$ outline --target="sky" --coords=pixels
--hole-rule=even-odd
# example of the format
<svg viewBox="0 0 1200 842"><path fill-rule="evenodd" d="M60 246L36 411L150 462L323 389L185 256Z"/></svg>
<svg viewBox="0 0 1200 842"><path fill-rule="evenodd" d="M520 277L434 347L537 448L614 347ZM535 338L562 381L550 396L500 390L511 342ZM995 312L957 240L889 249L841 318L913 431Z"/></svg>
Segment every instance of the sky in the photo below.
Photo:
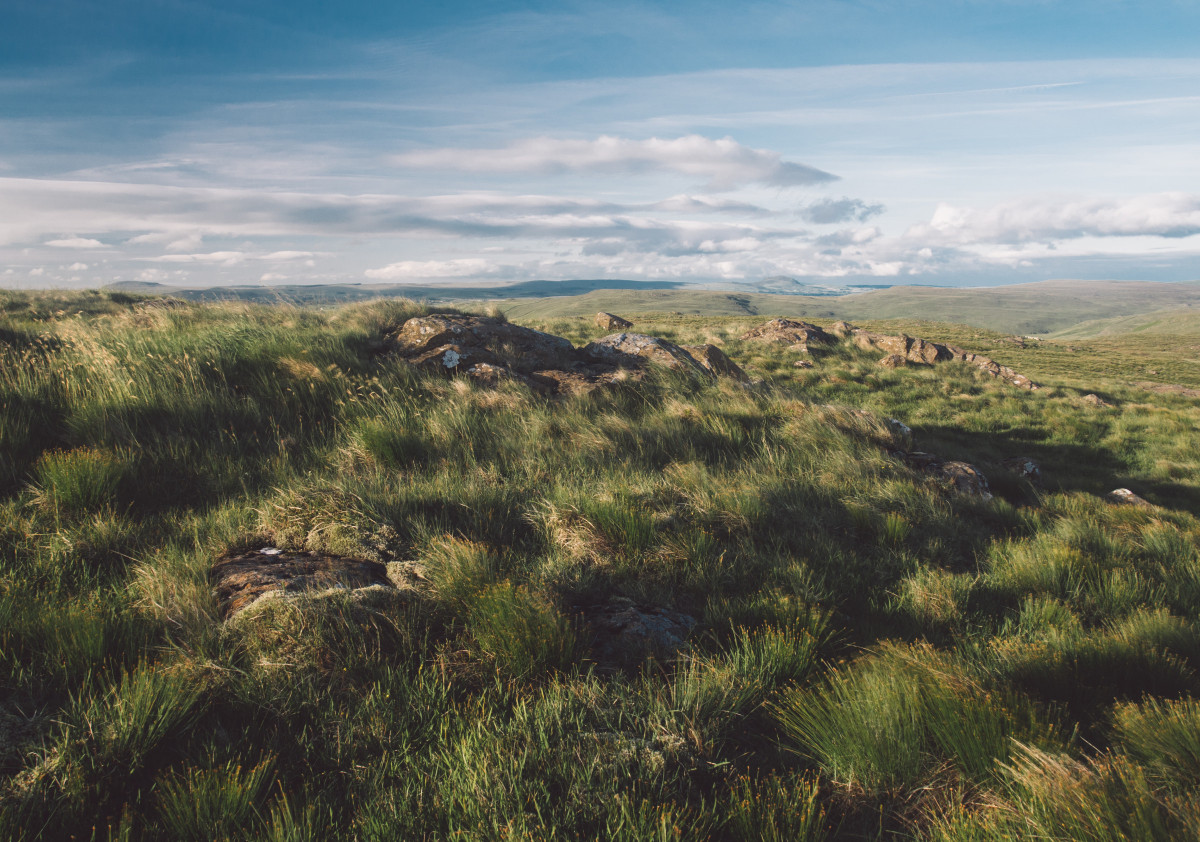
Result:
<svg viewBox="0 0 1200 842"><path fill-rule="evenodd" d="M379 2L375 0L5 0L0 6L0 287L91 287L136 279L176 285L479 282L609 278L730 284L784 275L819 285L884 284L991 285L1058 278L1196 280L1200 271L1200 0L805 0L801 2Z"/></svg>

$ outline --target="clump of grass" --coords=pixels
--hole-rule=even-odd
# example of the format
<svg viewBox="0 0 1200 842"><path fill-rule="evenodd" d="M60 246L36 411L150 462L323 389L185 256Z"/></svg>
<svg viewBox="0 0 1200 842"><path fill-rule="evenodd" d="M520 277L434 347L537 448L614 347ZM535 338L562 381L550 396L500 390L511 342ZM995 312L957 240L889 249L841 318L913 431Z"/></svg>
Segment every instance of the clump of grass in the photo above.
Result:
<svg viewBox="0 0 1200 842"><path fill-rule="evenodd" d="M723 830L729 839L741 842L820 842L828 837L829 829L823 807L819 803L819 785L815 780L805 777L786 777L773 774L756 780L744 776L732 783L730 789L729 812Z"/></svg>
<svg viewBox="0 0 1200 842"><path fill-rule="evenodd" d="M1174 701L1148 699L1141 703L1129 703L1116 706L1113 713L1116 742L1127 755L1144 766L1155 779L1182 790L1195 790L1200 784L1200 702L1194 699L1182 699Z"/></svg>
<svg viewBox="0 0 1200 842"><path fill-rule="evenodd" d="M1029 747L1023 747L1006 771L1012 795L1027 826L1042 838L1066 839L1090 842L1122 842L1133 839L1154 842L1196 838L1200 831L1200 814L1195 811L1196 803L1175 804L1165 800L1158 794L1142 769L1119 757L1111 757L1089 764Z"/></svg>
<svg viewBox="0 0 1200 842"><path fill-rule="evenodd" d="M271 781L274 765L272 760L266 759L248 769L235 759L211 768L189 767L161 778L157 784L157 815L159 827L169 838L191 842L209 842L242 838L252 821L260 818L259 809Z"/></svg>
<svg viewBox="0 0 1200 842"><path fill-rule="evenodd" d="M39 500L46 508L70 515L94 511L115 505L119 485L127 472L126 458L116 452L88 446L64 451L60 450L44 453L35 466L36 486Z"/></svg>
<svg viewBox="0 0 1200 842"><path fill-rule="evenodd" d="M504 673L521 678L532 677L552 671L567 671L576 662L581 642L575 623L543 598L524 587L506 581L485 588L474 595L469 604L469 618L472 635L482 650L493 658Z"/></svg>
<svg viewBox="0 0 1200 842"><path fill-rule="evenodd" d="M205 687L190 671L144 663L123 674L116 685L106 691L78 697L70 709L63 757L86 768L92 775L114 775L133 776L142 770L150 756L173 740L180 737L194 724L201 713Z"/></svg>

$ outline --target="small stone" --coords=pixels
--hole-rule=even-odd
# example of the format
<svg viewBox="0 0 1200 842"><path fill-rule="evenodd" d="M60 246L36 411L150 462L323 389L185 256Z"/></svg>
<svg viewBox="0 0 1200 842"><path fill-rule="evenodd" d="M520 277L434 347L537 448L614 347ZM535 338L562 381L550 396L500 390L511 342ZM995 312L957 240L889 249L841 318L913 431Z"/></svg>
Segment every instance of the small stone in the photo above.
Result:
<svg viewBox="0 0 1200 842"><path fill-rule="evenodd" d="M794 367L804 369L811 369L814 367L814 363L809 360L798 360L793 363Z"/></svg>
<svg viewBox="0 0 1200 842"><path fill-rule="evenodd" d="M1003 459L1001 464L1006 470L1028 481L1035 486L1042 487L1042 475L1039 464L1028 456L1019 456Z"/></svg>
<svg viewBox="0 0 1200 842"><path fill-rule="evenodd" d="M613 314L602 311L596 314L594 321L596 325L605 330L624 330L633 327L633 322Z"/></svg>
<svg viewBox="0 0 1200 842"><path fill-rule="evenodd" d="M1130 505L1140 507L1151 507L1152 504L1129 489L1125 488L1117 488L1110 492L1106 496L1106 500L1111 503L1119 505Z"/></svg>
<svg viewBox="0 0 1200 842"><path fill-rule="evenodd" d="M898 354L890 354L878 360L878 365L884 368L894 369L906 366L907 362L906 358Z"/></svg>

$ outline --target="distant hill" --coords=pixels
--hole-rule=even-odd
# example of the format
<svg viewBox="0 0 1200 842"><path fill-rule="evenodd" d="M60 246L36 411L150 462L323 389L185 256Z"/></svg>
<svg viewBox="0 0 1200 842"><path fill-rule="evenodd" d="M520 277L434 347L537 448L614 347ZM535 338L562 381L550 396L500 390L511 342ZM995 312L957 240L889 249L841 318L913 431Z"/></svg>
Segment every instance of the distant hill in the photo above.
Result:
<svg viewBox="0 0 1200 842"><path fill-rule="evenodd" d="M902 286L838 297L783 295L694 290L619 293L601 290L574 298L531 300L506 300L499 305L513 318L542 318L585 315L602 309L620 313L657 312L709 315L760 315L858 320L915 319L965 324L1013 334L1046 335L1088 321L1165 310L1173 312L1200 307L1200 282L1174 283L1109 281L1050 281L1004 287L963 289Z"/></svg>
<svg viewBox="0 0 1200 842"><path fill-rule="evenodd" d="M202 288L188 288L148 282L120 282L109 285L104 289L141 294L166 295L197 301L243 300L266 303L283 302L298 304L338 304L379 298L400 297L439 302L466 300L489 301L508 298L576 296L598 289L621 290L662 290L683 288L689 284L675 281L640 281L617 279L582 279L558 281L540 280L501 285L482 283L469 283L450 285L381 284L245 285Z"/></svg>
<svg viewBox="0 0 1200 842"><path fill-rule="evenodd" d="M791 278L767 278L759 284L742 284L737 291L705 289L674 281L592 280L534 281L496 286L483 284L433 285L372 284L249 286L185 289L156 284L129 282L112 285L109 289L206 301L231 299L302 304L337 304L383 297L406 297L434 302L495 302L515 320L589 315L601 310L623 313L656 312L719 316L752 315L859 320L916 319L965 324L1013 334L1048 335L1088 322L1157 313L1146 325L1159 324L1190 308L1200 309L1200 282L1054 281L985 288L958 288L899 286L848 295L799 295L799 289L812 289ZM1144 322L1130 322L1080 330L1128 331ZM773 294L757 291L764 285L775 290L785 289L791 294Z"/></svg>

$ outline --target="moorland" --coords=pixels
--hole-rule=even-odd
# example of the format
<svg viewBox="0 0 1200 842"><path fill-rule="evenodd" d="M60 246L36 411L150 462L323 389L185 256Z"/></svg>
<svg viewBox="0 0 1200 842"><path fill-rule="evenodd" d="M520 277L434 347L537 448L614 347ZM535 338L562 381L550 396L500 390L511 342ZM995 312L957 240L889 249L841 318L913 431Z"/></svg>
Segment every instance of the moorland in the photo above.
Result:
<svg viewBox="0 0 1200 842"><path fill-rule="evenodd" d="M1142 292L1143 317L1115 305L1065 312L1012 298L954 317L944 296L904 315L757 311L639 312L631 291L605 301L642 333L678 346L714 346L745 374L633 362L550 389L544 376L519 374L528 351L508 340L472 375L439 349L433 363L402 352L406 324L449 309L398 298L330 306L189 301L113 291L2 294L0 304L0 837L17 840L600 839L623 840L1175 840L1200 838L1200 341L1189 313ZM964 359L881 361L881 349L853 337L789 344L742 338L772 315L804 315L829 330L835 314L880 337L905 334L982 355L1036 382L1026 390ZM595 324L596 292L524 312L507 302L480 317L504 338L531 327L570 341L569 357L612 331ZM310 565L290 587L235 601L222 571L287 559ZM326 575L346 562L375 576L360 587Z"/></svg>

